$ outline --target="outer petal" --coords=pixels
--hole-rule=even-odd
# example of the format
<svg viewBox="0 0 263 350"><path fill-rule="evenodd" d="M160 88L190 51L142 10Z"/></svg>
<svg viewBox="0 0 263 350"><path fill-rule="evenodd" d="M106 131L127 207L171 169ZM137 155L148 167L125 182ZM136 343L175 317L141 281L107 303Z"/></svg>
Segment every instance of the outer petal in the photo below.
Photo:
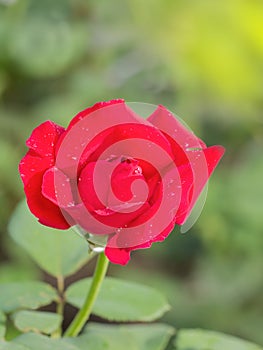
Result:
<svg viewBox="0 0 263 350"><path fill-rule="evenodd" d="M31 178L31 179L25 187L25 192L27 197L27 201L29 208L34 215L38 218L39 222L47 226L60 229L68 229L69 225L64 218L58 206L54 204L49 200L44 197L41 192L42 180L42 176L37 175Z"/></svg>
<svg viewBox="0 0 263 350"><path fill-rule="evenodd" d="M170 234L174 227L174 224L170 223L170 224L165 230L152 240L140 245L134 247L126 248L115 248L108 246L105 249L105 254L109 260L113 263L122 265L126 265L129 261L130 259L130 255L133 250L143 249L150 248L153 242L160 242L166 239L169 234Z"/></svg>
<svg viewBox="0 0 263 350"><path fill-rule="evenodd" d="M110 261L111 262L116 264L125 265L129 262L131 250L127 249L125 249L106 247L105 250L105 254Z"/></svg>
<svg viewBox="0 0 263 350"><path fill-rule="evenodd" d="M182 183L182 190L181 203L175 218L175 222L180 225L185 222L198 198L201 193L211 174L217 165L224 153L224 148L221 146L214 146L207 148L204 142L195 136L193 132L186 127L180 120L176 118L164 107L160 105L147 120L160 129L165 135L169 141L174 155L175 163L178 168Z"/></svg>
<svg viewBox="0 0 263 350"><path fill-rule="evenodd" d="M181 172L181 176L184 180L183 189L183 194L181 203L178 211L176 215L175 222L180 225L181 225L186 221L203 189L207 183L212 173L215 169L223 155L225 151L224 147L216 145L206 148L201 151L194 151L197 161L202 158L202 160L199 167L193 164L189 163L178 168ZM200 156L198 159L198 154Z"/></svg>
<svg viewBox="0 0 263 350"><path fill-rule="evenodd" d="M146 119L150 122L160 130L167 134L177 142L183 148L195 148L200 147L202 148L206 145L200 140L199 140L189 128L185 126L185 123L180 121L178 117L176 119L172 113L163 106L159 104L158 108Z"/></svg>
<svg viewBox="0 0 263 350"><path fill-rule="evenodd" d="M19 165L19 169L20 175L24 184L25 187L31 179L33 177L38 174L42 175L44 171L50 167L53 163L53 159L48 157L42 158L37 155L34 151L30 150L29 150L25 156L22 159Z"/></svg>
<svg viewBox="0 0 263 350"><path fill-rule="evenodd" d="M112 100L99 102L88 108L78 113L71 121L67 129L68 130L74 126L77 123L84 118L86 118L88 115L97 110L105 107L120 103L124 103L124 100L122 99L114 99L116 100Z"/></svg>
<svg viewBox="0 0 263 350"><path fill-rule="evenodd" d="M210 176L215 169L225 152L225 148L223 146L219 145L215 145L204 149L204 153L206 158L208 170L208 175Z"/></svg>
<svg viewBox="0 0 263 350"><path fill-rule="evenodd" d="M34 129L31 135L27 141L26 140L26 145L32 150L36 152L40 157L54 157L54 146L57 142L60 136L65 130L64 128L50 121L46 121Z"/></svg>
<svg viewBox="0 0 263 350"><path fill-rule="evenodd" d="M29 208L33 214L37 217L42 224L52 227L62 229L67 229L69 226L65 220L58 206L57 206L47 199L42 194L42 187L43 175L47 169L53 166L54 162L54 147L64 130L65 129L50 121L47 121L38 126L32 133L30 137L27 141L27 145L30 149L26 155L21 161L19 165L19 171L24 184L24 188Z"/></svg>

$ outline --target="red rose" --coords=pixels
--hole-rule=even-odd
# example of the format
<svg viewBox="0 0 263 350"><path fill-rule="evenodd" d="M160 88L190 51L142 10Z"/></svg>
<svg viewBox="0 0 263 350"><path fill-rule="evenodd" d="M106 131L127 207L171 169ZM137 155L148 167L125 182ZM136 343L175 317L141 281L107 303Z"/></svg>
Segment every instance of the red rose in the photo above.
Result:
<svg viewBox="0 0 263 350"><path fill-rule="evenodd" d="M77 224L84 230L94 235L108 234L105 253L111 262L122 264L127 264L132 250L150 247L153 242L164 240L172 230L175 224L182 225L189 215L199 195L224 152L224 148L220 146L208 147L161 105L146 120L140 117L120 99L107 102L100 102L76 115L66 129L50 121L46 121L35 129L26 143L30 149L20 163L19 169L23 182L29 208L42 224L59 229L65 229Z"/></svg>

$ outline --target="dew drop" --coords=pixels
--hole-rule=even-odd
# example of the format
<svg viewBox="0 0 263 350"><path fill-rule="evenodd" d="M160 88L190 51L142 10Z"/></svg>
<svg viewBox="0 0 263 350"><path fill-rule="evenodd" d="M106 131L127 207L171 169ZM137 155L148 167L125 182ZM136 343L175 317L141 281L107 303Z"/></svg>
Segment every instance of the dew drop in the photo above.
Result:
<svg viewBox="0 0 263 350"><path fill-rule="evenodd" d="M106 249L104 247L98 246L91 246L92 251L99 253L101 253Z"/></svg>
<svg viewBox="0 0 263 350"><path fill-rule="evenodd" d="M134 170L134 174L141 175L142 173L142 168L139 166L137 166Z"/></svg>

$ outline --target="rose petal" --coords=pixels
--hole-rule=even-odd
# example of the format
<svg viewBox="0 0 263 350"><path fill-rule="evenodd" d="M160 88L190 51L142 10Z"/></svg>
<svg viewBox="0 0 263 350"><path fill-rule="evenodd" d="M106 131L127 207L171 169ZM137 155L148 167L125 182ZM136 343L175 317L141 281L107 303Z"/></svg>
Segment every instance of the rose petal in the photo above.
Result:
<svg viewBox="0 0 263 350"><path fill-rule="evenodd" d="M110 261L112 263L116 264L125 265L129 262L130 258L130 254L131 250L123 248L123 249L107 247L105 249L105 254Z"/></svg>
<svg viewBox="0 0 263 350"><path fill-rule="evenodd" d="M100 157L103 152L108 150L108 154L104 153L106 157L110 157L110 155L131 157L132 158L146 160L150 159L152 152L152 145L154 144L172 157L173 157L171 146L166 137L157 129L143 120L141 124L137 123L129 123L112 127L109 133L109 129L96 137L94 139L89 145L94 152L87 154L86 151L83 155L91 161L95 161ZM167 165L163 158L156 155L154 161L156 168L162 168ZM96 151L93 145L97 145ZM155 169L151 165L151 170Z"/></svg>
<svg viewBox="0 0 263 350"><path fill-rule="evenodd" d="M124 103L124 100L122 99L116 99L112 100L99 102L88 108L78 113L71 121L67 129L67 130L71 129L74 125L84 118L85 118L90 114L95 111L102 108L110 106L116 104L120 103Z"/></svg>
<svg viewBox="0 0 263 350"><path fill-rule="evenodd" d="M93 180L95 166L98 164L95 161L86 165L82 171L79 177L78 188L81 199L87 208L91 211L100 209L104 209L107 205L107 199L110 183L105 171L96 173L99 177L96 178L96 184L94 184L94 178ZM99 161L103 162L104 168L112 166L111 164L105 161ZM100 198L101 199L97 198L99 193Z"/></svg>
<svg viewBox="0 0 263 350"><path fill-rule="evenodd" d="M204 152L206 158L208 170L208 175L210 176L215 169L225 152L225 148L223 146L219 145L213 145L215 146L211 146L205 149Z"/></svg>
<svg viewBox="0 0 263 350"><path fill-rule="evenodd" d="M71 178L76 177L76 169L81 169L88 163L93 161L95 157L90 157L101 145L105 146L105 138L109 135L111 135L116 125L123 120L127 123L137 120L135 115L132 111L128 110L123 100L114 100L107 102L102 102L79 113L70 124L65 133L59 140L56 146L56 166ZM111 140L110 145L114 142Z"/></svg>
<svg viewBox="0 0 263 350"><path fill-rule="evenodd" d="M207 183L212 173L215 169L223 155L225 151L224 147L216 145L206 148L201 151L190 151L194 153L194 157L196 157L196 162L191 158L193 160L186 165L179 167L178 170L181 171L181 178L185 179L185 182L183 188L184 193L180 207L177 213L175 222L180 225L181 225L186 221L202 191Z"/></svg>
<svg viewBox="0 0 263 350"><path fill-rule="evenodd" d="M66 208L64 207L73 206L74 202L73 196L71 191L70 180L63 172L56 168L52 167L46 171L43 177L42 188L42 194L53 203L61 208Z"/></svg>
<svg viewBox="0 0 263 350"><path fill-rule="evenodd" d="M156 127L167 135L171 138L184 150L191 148L202 148L206 145L198 138L194 134L191 130L187 127L168 110L164 106L160 105L158 107L147 119L150 122Z"/></svg>
<svg viewBox="0 0 263 350"><path fill-rule="evenodd" d="M50 121L46 121L34 129L31 135L27 141L26 140L26 145L31 149L35 151L39 156L44 157L54 157L54 147L60 136L65 130L64 128Z"/></svg>
<svg viewBox="0 0 263 350"><path fill-rule="evenodd" d="M142 146L136 142L137 139L144 140L144 148L150 152L151 143L155 143L172 155L171 147L169 143L162 133L150 123L144 119L136 115L123 101L119 100L118 103L101 105L108 108L93 109L93 115L90 116L90 109L86 115L91 118L85 118L85 111L81 112L81 117L75 119L75 121L66 131L57 144L57 162L56 166L64 171L70 177L74 176L72 170L75 169L77 164L80 170L88 163L94 161L101 157L102 153L106 150L107 155L104 155L103 159L110 157L111 155L122 156L132 156L131 153L139 158L137 153L142 150ZM161 163L162 157L159 161Z"/></svg>
<svg viewBox="0 0 263 350"><path fill-rule="evenodd" d="M122 212L126 208L125 203L120 200L120 203L111 196L109 196L111 183L109 175L119 162L118 158L117 160L112 162L104 161L100 161L87 164L81 173L78 186L81 199L89 212L94 216L94 218L105 225L110 226L114 229L115 228L121 227L126 225L133 220L143 212L149 208L149 204L146 202L142 205L136 202L132 212ZM114 179L113 184L114 189L118 192L118 197L122 199L123 191L127 191L127 188L123 186L118 187ZM118 179L121 181L127 180L121 177L119 173ZM96 166L96 174L94 175L95 168ZM128 182L132 182L131 178Z"/></svg>
<svg viewBox="0 0 263 350"><path fill-rule="evenodd" d="M30 150L29 150L25 156L22 159L19 165L19 169L20 175L25 186L26 185L27 185L31 178L36 175L39 174L43 174L46 169L53 165L53 159L46 157L47 158L42 158L37 155L34 151Z"/></svg>
<svg viewBox="0 0 263 350"><path fill-rule="evenodd" d="M59 207L54 204L43 196L41 192L42 180L42 176L37 175L32 177L25 187L25 191L29 208L34 215L38 218L39 222L47 226L59 229L68 229L69 225L64 218Z"/></svg>
<svg viewBox="0 0 263 350"><path fill-rule="evenodd" d="M174 227L174 226L171 222L170 225L161 233L152 240L150 240L144 243L145 244L138 245L134 247L128 248L117 248L111 247L112 243L111 238L108 243L108 244L105 249L105 254L110 261L111 262L115 264L126 265L129 261L131 252L135 250L142 249L150 248L153 242L160 242L166 239L169 234L170 234Z"/></svg>
<svg viewBox="0 0 263 350"><path fill-rule="evenodd" d="M79 204L65 208L63 208L63 212L66 217L68 222L71 223L71 226L78 225L85 231L94 233L100 235L109 234L113 234L114 230L111 226L102 225L100 221L96 220L96 219L93 214L90 213L87 209L83 203L79 203Z"/></svg>

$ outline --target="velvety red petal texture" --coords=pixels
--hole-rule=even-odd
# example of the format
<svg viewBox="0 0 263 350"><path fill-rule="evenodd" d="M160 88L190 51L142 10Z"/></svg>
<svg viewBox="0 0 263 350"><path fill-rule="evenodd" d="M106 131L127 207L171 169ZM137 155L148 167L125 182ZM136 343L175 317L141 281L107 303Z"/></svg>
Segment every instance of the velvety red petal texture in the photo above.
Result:
<svg viewBox="0 0 263 350"><path fill-rule="evenodd" d="M20 175L24 184L25 187L31 179L33 177L38 174L42 175L46 169L53 165L53 159L48 157L44 158L39 157L34 151L30 150L29 150L25 156L22 159L19 165L19 169Z"/></svg>
<svg viewBox="0 0 263 350"><path fill-rule="evenodd" d="M193 134L193 132L186 126L184 122L179 121L179 117L177 120L173 115L173 114L164 107L159 105L157 109L149 116L147 120L160 130L167 135L173 140L175 140L177 145L179 145L184 150L192 148L204 148L205 144Z"/></svg>
<svg viewBox="0 0 263 350"><path fill-rule="evenodd" d="M42 176L35 176L27 184L24 189L26 194L27 200L28 205L32 213L38 218L39 222L47 226L59 229L68 229L69 225L62 214L60 208L49 200L44 197L41 192L42 180Z"/></svg>
<svg viewBox="0 0 263 350"><path fill-rule="evenodd" d="M131 249L120 248L116 248L106 247L105 250L105 254L109 260L109 261L113 263L122 265L126 265L130 259L130 257Z"/></svg>
<svg viewBox="0 0 263 350"><path fill-rule="evenodd" d="M65 208L74 205L74 200L71 188L70 180L63 172L56 168L52 167L45 172L43 177L42 186L42 193L44 197L48 199L54 204L61 208Z"/></svg>
<svg viewBox="0 0 263 350"><path fill-rule="evenodd" d="M181 122L173 116L171 112L164 107L160 105L152 114L148 119L150 122L161 130L169 141L174 155L174 159L182 180L182 188L181 203L175 219L175 223L182 225L187 219L192 209L208 180L224 153L224 147L220 146L214 146L207 148L204 142L195 136L191 130Z"/></svg>
<svg viewBox="0 0 263 350"><path fill-rule="evenodd" d="M75 117L59 140L56 145L56 156L57 166L67 174L70 178L75 176L76 164L77 160L80 171L87 163L98 160L98 153L103 145L104 150L106 145L110 146L114 143L115 131L116 127L115 123L121 123L124 117L125 123L131 122L140 123L140 118L126 106L123 100L115 100L107 102L99 103L89 109L85 110ZM143 124L149 124L146 120ZM103 125L108 122L109 126ZM112 122L113 118L117 121Z"/></svg>
<svg viewBox="0 0 263 350"><path fill-rule="evenodd" d="M54 157L54 146L58 140L60 136L65 130L64 128L50 121L46 121L33 130L32 134L26 142L27 146L34 151L41 157Z"/></svg>
<svg viewBox="0 0 263 350"><path fill-rule="evenodd" d="M101 161L89 163L82 171L79 180L78 188L82 200L89 212L99 221L114 228L122 227L122 226L127 225L142 213L148 209L149 205L145 199L142 201L137 197L130 202L128 208L132 208L132 212L126 212L125 207L123 203L123 199L130 200L132 195L130 191L131 184L134 180L142 178L142 175L135 174L134 172L138 166L132 163L128 164L126 162L120 163L118 159L115 162ZM112 182L112 190L115 191L115 196L110 192L111 184L109 179L109 175L113 169L115 172ZM98 175L94 177L94 171L96 166L98 166ZM121 204L117 203L119 198ZM96 178L96 182L94 183L94 178ZM120 165L116 168L116 164ZM121 212L122 208L125 210Z"/></svg>
<svg viewBox="0 0 263 350"><path fill-rule="evenodd" d="M21 161L19 165L19 171L24 184L24 190L26 195L29 208L42 224L55 228L61 229L65 229L69 228L69 225L62 214L60 208L42 195L42 185L44 173L54 165L54 154L55 144L63 133L65 129L50 121L47 121L35 128L26 143L30 150L27 153Z"/></svg>
<svg viewBox="0 0 263 350"><path fill-rule="evenodd" d="M101 154L111 146L118 143L117 152L118 155L123 155L132 157L136 154L139 159L141 154L147 155L147 150L142 151L142 145L139 141L145 141L144 148L145 148L148 142L148 157L152 152L150 147L152 143L156 145L163 150L169 155L173 157L172 149L170 143L160 130L143 120L140 125L135 118L135 123L128 123L123 125L119 125L106 130L102 133L98 135L90 142L89 147L83 154L85 159L91 161L95 161L99 158ZM156 157L155 161L157 166L160 168L166 165L161 157ZM119 143L124 140L128 142L125 143Z"/></svg>
<svg viewBox="0 0 263 350"><path fill-rule="evenodd" d="M99 102L90 107L78 113L72 120L69 125L67 129L68 130L74 126L77 123L84 118L85 118L90 114L95 111L112 105L120 103L124 103L124 100L122 99L116 99L112 100Z"/></svg>
<svg viewBox="0 0 263 350"><path fill-rule="evenodd" d="M131 253L132 251L140 249L146 249L151 247L152 243L159 242L161 242L167 238L167 237L172 231L174 227L174 224L170 223L170 225L162 232L156 237L154 239L147 242L143 244L128 248L114 248L107 246L105 249L105 254L109 260L113 263L122 265L126 265L129 262Z"/></svg>
<svg viewBox="0 0 263 350"><path fill-rule="evenodd" d="M97 210L105 208L105 203L107 203L107 199L109 188L109 182L107 176L105 176L105 168L111 166L111 164L105 161L101 161L104 167L104 171L97 174L100 176L97 180L100 184L100 193L101 197L99 200L96 190L95 191L93 180L94 170L97 163L95 162L88 163L82 171L79 177L78 187L81 198L86 207L91 211Z"/></svg>

